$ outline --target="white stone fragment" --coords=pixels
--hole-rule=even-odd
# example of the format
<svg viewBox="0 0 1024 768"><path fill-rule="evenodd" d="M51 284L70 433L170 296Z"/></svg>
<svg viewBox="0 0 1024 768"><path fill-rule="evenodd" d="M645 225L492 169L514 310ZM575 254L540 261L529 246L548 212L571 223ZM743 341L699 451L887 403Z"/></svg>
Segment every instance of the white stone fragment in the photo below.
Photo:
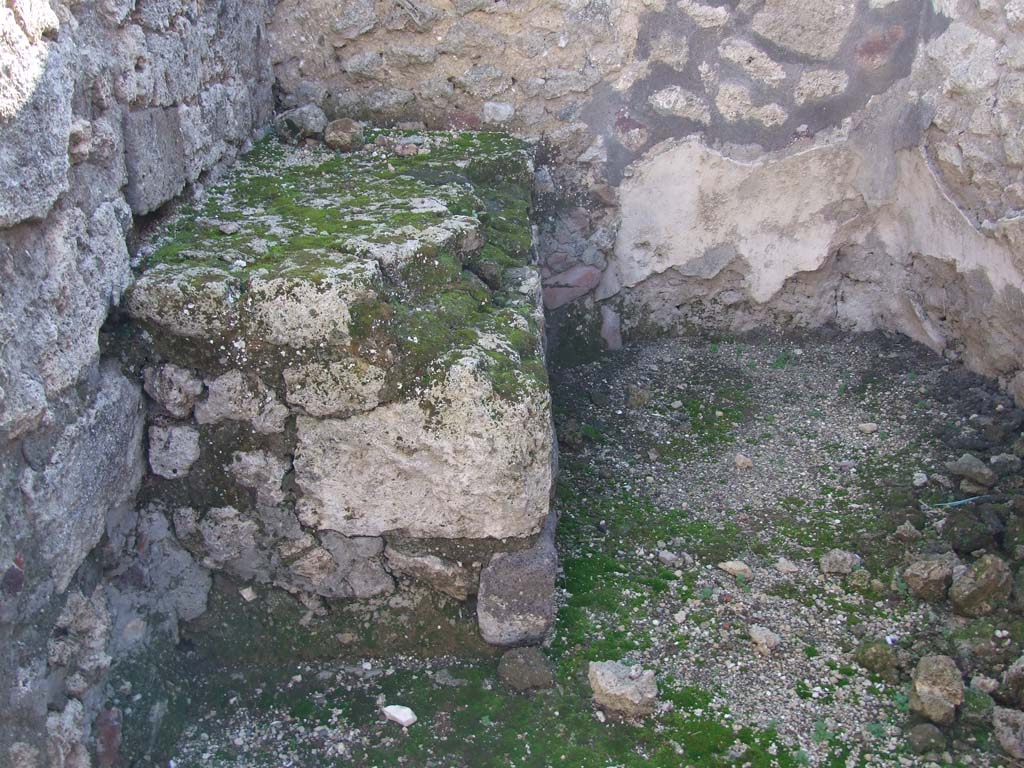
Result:
<svg viewBox="0 0 1024 768"><path fill-rule="evenodd" d="M847 575L860 565L861 561L860 556L854 553L837 549L833 549L821 556L819 565L822 573L826 574Z"/></svg>
<svg viewBox="0 0 1024 768"><path fill-rule="evenodd" d="M486 102L483 107L483 119L485 123L505 123L511 120L515 114L515 107L511 104L503 102Z"/></svg>
<svg viewBox="0 0 1024 768"><path fill-rule="evenodd" d="M780 573L786 575L792 575L799 572L799 567L791 561L784 557L780 557L773 567Z"/></svg>
<svg viewBox="0 0 1024 768"><path fill-rule="evenodd" d="M710 110L702 97L681 87L673 85L656 92L649 97L649 102L656 113L663 116L672 116L686 118L702 124L710 123Z"/></svg>
<svg viewBox="0 0 1024 768"><path fill-rule="evenodd" d="M753 570L743 561L734 560L732 561L726 561L718 564L717 568L734 577L741 577L747 580L753 579Z"/></svg>
<svg viewBox="0 0 1024 768"><path fill-rule="evenodd" d="M383 713L388 720L396 723L404 727L408 727L415 723L418 719L413 710L408 707L400 705L390 705L382 708Z"/></svg>

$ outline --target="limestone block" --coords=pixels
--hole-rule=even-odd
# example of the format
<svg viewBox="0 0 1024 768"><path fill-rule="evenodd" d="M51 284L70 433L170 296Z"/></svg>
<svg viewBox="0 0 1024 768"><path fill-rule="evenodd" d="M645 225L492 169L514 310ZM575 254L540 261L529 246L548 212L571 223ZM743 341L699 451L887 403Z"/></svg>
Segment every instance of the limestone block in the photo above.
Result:
<svg viewBox="0 0 1024 768"><path fill-rule="evenodd" d="M0 89L0 124L3 130L3 139L0 143L0 230L28 218L41 218L47 214L54 202L68 187L68 143L72 119L71 100L73 83L72 70L74 51L67 38L63 43L48 39L61 25L48 3L20 3L12 8L9 4L0 13Z"/></svg>
<svg viewBox="0 0 1024 768"><path fill-rule="evenodd" d="M749 42L740 39L732 38L723 42L719 48L719 54L721 58L734 64L739 67L752 78L769 86L775 86L781 83L786 77L786 71L784 67L774 60L763 51Z"/></svg>
<svg viewBox="0 0 1024 768"><path fill-rule="evenodd" d="M353 55L341 62L341 70L355 79L375 80L384 77L386 73L384 56L378 51L370 50Z"/></svg>
<svg viewBox="0 0 1024 768"><path fill-rule="evenodd" d="M942 726L951 726L955 719L956 708L964 702L964 687L961 673L953 659L947 656L932 655L923 657L915 668L910 696L910 708L930 720Z"/></svg>
<svg viewBox="0 0 1024 768"><path fill-rule="evenodd" d="M1005 5L1005 11L1007 22L1012 29L1017 32L1024 32L1024 1L1020 0L1008 0Z"/></svg>
<svg viewBox="0 0 1024 768"><path fill-rule="evenodd" d="M705 29L712 29L722 27L728 23L730 16L729 8L720 6L714 6L692 0L678 0L678 7L691 18L698 27Z"/></svg>
<svg viewBox="0 0 1024 768"><path fill-rule="evenodd" d="M203 172L221 162L234 156L238 146L247 140L258 117L250 104L252 95L248 84L236 81L216 83L200 92L197 104L182 104L178 106L179 121L184 150L187 182L194 183Z"/></svg>
<svg viewBox="0 0 1024 768"><path fill-rule="evenodd" d="M454 80L454 85L479 98L489 98L504 92L510 88L512 84L511 77L503 70L491 64L482 64L472 66Z"/></svg>
<svg viewBox="0 0 1024 768"><path fill-rule="evenodd" d="M844 39L853 22L856 12L856 2L852 0L840 0L809 5L801 0L767 0L762 10L755 15L752 22L752 29L765 38L778 45L798 53L821 59L830 59L838 54Z"/></svg>
<svg viewBox="0 0 1024 768"><path fill-rule="evenodd" d="M626 717L636 718L652 714L657 707L657 684L653 670L632 669L621 663L608 661L606 662L590 662L588 669L588 680L591 686L595 703L607 711Z"/></svg>
<svg viewBox="0 0 1024 768"><path fill-rule="evenodd" d="M349 118L342 118L329 122L324 131L324 142L329 148L345 151L352 151L362 146L364 142L364 125Z"/></svg>
<svg viewBox="0 0 1024 768"><path fill-rule="evenodd" d="M5 278L0 294L0 429L13 438L36 426L45 413L47 402L75 383L99 356L98 332L112 305L116 303L131 277L121 223L127 206L104 202L88 217L81 209L58 206L44 224L0 233L0 260Z"/></svg>
<svg viewBox="0 0 1024 768"><path fill-rule="evenodd" d="M406 552L389 545L386 551L387 566L394 573L398 573L429 584L435 590L445 593L458 600L463 601L477 592L480 573L480 566L465 565L428 553L414 553Z"/></svg>
<svg viewBox="0 0 1024 768"><path fill-rule="evenodd" d="M358 38L370 31L378 24L379 20L376 10L376 5L373 0L353 0L340 7L338 15L331 26L331 32L347 40Z"/></svg>
<svg viewBox="0 0 1024 768"><path fill-rule="evenodd" d="M190 417L196 400L203 393L203 383L201 378L192 371L172 364L159 366L150 366L143 370L144 391L158 403L172 416L179 419Z"/></svg>
<svg viewBox="0 0 1024 768"><path fill-rule="evenodd" d="M848 75L843 71L839 70L817 69L803 72L794 92L794 99L799 105L828 98L842 93L847 87L849 80Z"/></svg>
<svg viewBox="0 0 1024 768"><path fill-rule="evenodd" d="M178 110L170 108L153 107L127 113L124 123L125 157L128 180L126 196L134 214L144 214L151 212L181 192L186 182L185 155Z"/></svg>
<svg viewBox="0 0 1024 768"><path fill-rule="evenodd" d="M254 274L249 284L244 308L254 324L254 332L272 343L297 347L319 344L344 345L349 339L350 306L360 300L374 297L381 280L380 268L375 262L352 262L336 266L325 266L316 274L317 280L310 280L301 264L285 263L278 267L273 275Z"/></svg>
<svg viewBox="0 0 1024 768"><path fill-rule="evenodd" d="M997 42L976 29L962 22L954 22L945 33L929 43L926 49L927 56L944 70L945 78L942 87L945 94L980 95L988 94L998 81L999 75L996 60Z"/></svg>
<svg viewBox="0 0 1024 768"><path fill-rule="evenodd" d="M687 38L675 34L668 30L664 30L651 40L649 58L654 61L663 63L677 70L683 70L689 60L689 44Z"/></svg>
<svg viewBox="0 0 1024 768"><path fill-rule="evenodd" d="M352 598L364 599L394 592L394 581L384 568L381 556L384 548L384 540L373 537L346 537L325 531L321 536L322 545L331 555L335 563L337 572L344 577L345 584L344 595Z"/></svg>
<svg viewBox="0 0 1024 768"><path fill-rule="evenodd" d="M257 379L249 377L236 369L206 382L208 391L206 399L195 406L195 419L200 425L215 424L226 419L251 422L256 432L263 433L281 432L288 414L287 408L277 400L276 395Z"/></svg>
<svg viewBox="0 0 1024 768"><path fill-rule="evenodd" d="M783 124L788 117L786 112L779 104L754 105L752 93L745 87L735 83L723 83L719 88L715 103L718 110L725 119L730 122L743 121L754 121L760 123L766 127L773 127Z"/></svg>
<svg viewBox="0 0 1024 768"><path fill-rule="evenodd" d="M536 534L546 516L551 477L548 459L552 449L546 390L537 390L511 402L495 394L483 353L459 359L426 399L440 405L433 414L414 401L389 404L345 420L298 418L294 478L303 495L298 508L303 525L353 536L374 536L393 531L421 537L458 538L501 538Z"/></svg>
<svg viewBox="0 0 1024 768"><path fill-rule="evenodd" d="M47 751L51 765L67 766L69 768L89 768L91 761L86 743L86 730L85 709L81 701L74 699L69 699L61 711L52 711L47 715L46 724Z"/></svg>
<svg viewBox="0 0 1024 768"><path fill-rule="evenodd" d="M228 506L209 509L201 516L195 509L184 507L174 511L174 526L176 534L189 549L197 553L203 566L210 569L227 570L245 579L256 578L264 580L269 578L270 566L268 554L260 549L260 529L255 520L244 517L236 508Z"/></svg>
<svg viewBox="0 0 1024 768"><path fill-rule="evenodd" d="M97 589L88 599L80 591L72 590L55 624L55 631L47 646L47 659L51 667L61 668L67 676L78 675L89 685L99 683L110 666L111 658L107 651L111 630L111 618L103 591Z"/></svg>
<svg viewBox="0 0 1024 768"><path fill-rule="evenodd" d="M482 117L485 123L498 124L509 122L515 115L515 109L514 105L504 102L489 101L484 103L482 113Z"/></svg>
<svg viewBox="0 0 1024 768"><path fill-rule="evenodd" d="M161 263L139 277L128 293L128 310L135 318L150 322L175 335L198 338L225 332L233 325L233 317L225 312L225 307L231 307L241 291L239 282L219 269L207 266L180 266Z"/></svg>
<svg viewBox="0 0 1024 768"><path fill-rule="evenodd" d="M436 47L427 45L395 44L385 50L385 59L388 64L397 67L406 67L412 65L419 65L430 64L437 60L438 54Z"/></svg>
<svg viewBox="0 0 1024 768"><path fill-rule="evenodd" d="M939 602L945 599L953 577L954 568L960 564L955 554L951 553L945 556L918 560L912 563L905 569L903 577L910 591L915 597L932 602Z"/></svg>
<svg viewBox="0 0 1024 768"><path fill-rule="evenodd" d="M345 583L334 559L326 549L315 545L310 547L296 558L292 558L289 551L286 556L290 561L288 568L291 583L305 586L307 591L331 597L342 597L345 592ZM312 539L306 543L312 544Z"/></svg>
<svg viewBox="0 0 1024 768"><path fill-rule="evenodd" d="M198 431L189 426L180 425L162 426L154 425L149 428L149 464L153 473L165 478L172 479L184 477L200 455Z"/></svg>
<svg viewBox="0 0 1024 768"><path fill-rule="evenodd" d="M140 584L130 580L123 580L107 585L106 592L112 615L111 652L115 656L145 641L153 630L161 630L176 638L178 620L193 620L205 612L212 582L209 573L199 565L174 537L162 505L149 505L140 511L134 533L134 540L142 545L132 548L136 566L145 572L147 578ZM145 624L146 630L139 634L140 621Z"/></svg>
<svg viewBox="0 0 1024 768"><path fill-rule="evenodd" d="M379 403L382 389L385 382L385 370L357 358L322 364L309 364L287 369L283 372L286 390L285 400L289 405L299 408L308 415L317 417L336 416L346 416L361 411L373 410Z"/></svg>
<svg viewBox="0 0 1024 768"><path fill-rule="evenodd" d="M963 567L954 572L952 585L949 592L949 597L955 611L961 615L975 617L988 614L1000 606L1008 602L1012 591L1012 575L1004 560L995 555L987 554L968 567Z"/></svg>
<svg viewBox="0 0 1024 768"><path fill-rule="evenodd" d="M374 294L380 280L380 267L374 262L353 262L340 259L340 263L324 264L313 273L307 261L285 260L276 265L273 272L259 271L248 276L244 300L239 303L243 285L229 270L211 266L158 264L141 276L131 290L128 305L132 315L178 335L197 338L230 333L239 328L247 328L254 336L281 345L304 346L321 342L339 346L347 342L351 304Z"/></svg>
<svg viewBox="0 0 1024 768"><path fill-rule="evenodd" d="M465 53L474 52L479 53L489 51L492 55L504 50L507 44L506 37L502 32L491 27L466 19L460 19L450 26L438 48L439 53L460 55Z"/></svg>
<svg viewBox="0 0 1024 768"><path fill-rule="evenodd" d="M42 556L54 578L58 591L63 591L91 549L101 540L107 514L131 502L141 478L142 459L141 450L142 426L141 397L138 389L114 368L103 368L100 388L94 401L74 420L67 425L58 439L47 464L39 469L26 469L20 481L28 516L34 520Z"/></svg>
<svg viewBox="0 0 1024 768"><path fill-rule="evenodd" d="M258 508L273 507L281 504L286 500L281 485L286 473L290 468L290 463L287 459L275 456L265 451L238 451L233 454L232 462L227 468L230 475L240 484L255 491Z"/></svg>
<svg viewBox="0 0 1024 768"><path fill-rule="evenodd" d="M1024 759L1024 712L1013 709L998 707L994 710L993 723L996 740L1005 752L1013 758Z"/></svg>
<svg viewBox="0 0 1024 768"><path fill-rule="evenodd" d="M275 129L279 137L284 140L296 142L306 138L321 136L328 123L328 120L323 110L316 104L307 104L282 113L275 118Z"/></svg>

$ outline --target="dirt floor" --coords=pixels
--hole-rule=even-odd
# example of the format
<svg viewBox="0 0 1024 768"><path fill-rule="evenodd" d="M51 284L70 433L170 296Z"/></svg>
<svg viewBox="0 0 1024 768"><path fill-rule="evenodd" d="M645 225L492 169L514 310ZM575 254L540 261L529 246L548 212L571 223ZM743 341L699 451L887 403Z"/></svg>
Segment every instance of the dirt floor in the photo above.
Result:
<svg viewBox="0 0 1024 768"><path fill-rule="evenodd" d="M940 555L956 567L953 581L976 577L987 553L1012 575L1024 556L1020 412L990 384L901 337L823 333L802 336L694 337L658 340L551 375L562 461L558 490L561 604L555 632L543 649L555 677L552 688L516 694L498 674L499 654L476 639L473 607L413 590L380 602L311 617L283 596L263 592L247 606L230 599L238 585L222 584L209 615L167 650L158 676L123 668L120 707L154 724L130 744L141 765L208 766L595 766L771 766L1012 765L993 729L993 711L1021 704L1011 665L1021 656L1024 630L1015 591L1005 579L972 603L972 592L953 608L944 589L928 603L902 574L913 562ZM656 714L634 723L595 710L587 677L588 662L608 659L655 670L660 701ZM950 656L966 686L953 723L932 728L915 697L915 669L922 656ZM994 469L990 484L968 480L945 466L968 451ZM383 704L407 705L419 719L407 729L380 717Z"/></svg>

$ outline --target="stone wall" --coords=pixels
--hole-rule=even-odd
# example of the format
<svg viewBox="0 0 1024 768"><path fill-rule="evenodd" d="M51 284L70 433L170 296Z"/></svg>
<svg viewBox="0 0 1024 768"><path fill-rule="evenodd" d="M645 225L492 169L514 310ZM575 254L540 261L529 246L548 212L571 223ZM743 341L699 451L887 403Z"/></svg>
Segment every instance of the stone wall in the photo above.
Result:
<svg viewBox="0 0 1024 768"><path fill-rule="evenodd" d="M738 330L764 323L817 325L829 321L856 329L898 329L1000 380L1024 398L1019 366L1024 340L1017 318L1021 304L1021 143L1023 5L1017 0L848 0L812 5L796 0L565 0L561 2L403 0L399 2L286 0L278 5L269 33L280 99L289 106L315 101L333 115L424 121L428 126L498 126L546 140L549 161L538 169L540 248L556 335L571 336L573 350L602 333L605 346L650 328L696 324Z"/></svg>
<svg viewBox="0 0 1024 768"><path fill-rule="evenodd" d="M103 706L103 681L114 651L150 631L141 606L154 607L144 592L163 595L162 612L169 628L204 602L203 575L160 530L160 520L137 521L133 505L143 466L140 382L130 381L101 352L101 327L130 281L129 238L144 218L233 156L269 118L272 102L268 58L262 38L266 3L188 0L91 0L61 3L38 0L9 0L0 7L0 532L0 765L87 766L93 720L117 721ZM142 565L129 575L112 572L115 551L130 543ZM130 602L138 609L130 619L122 609Z"/></svg>
<svg viewBox="0 0 1024 768"><path fill-rule="evenodd" d="M0 763L87 766L88 751L114 742L120 713L103 711L103 681L112 657L202 611L210 577L179 544L160 509L137 513L133 500L143 472L143 408L140 382L128 379L104 354L104 324L130 282L130 243L147 218L228 162L271 117L273 84L280 107L319 103L328 113L443 127L496 127L543 139L535 184L546 302L559 335L598 339L611 348L648 328L696 324L736 330L767 323L898 329L999 379L1024 401L1022 310L1024 54L1023 0L845 0L814 5L798 0L314 0L221 0L6 0L0 15L0 541ZM107 744L89 741L96 721Z"/></svg>

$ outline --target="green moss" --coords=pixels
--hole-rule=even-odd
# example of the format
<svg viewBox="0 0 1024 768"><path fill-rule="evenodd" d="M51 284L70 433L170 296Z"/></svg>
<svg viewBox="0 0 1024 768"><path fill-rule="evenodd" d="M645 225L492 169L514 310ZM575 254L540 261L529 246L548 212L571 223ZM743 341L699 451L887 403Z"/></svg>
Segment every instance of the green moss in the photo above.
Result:
<svg viewBox="0 0 1024 768"><path fill-rule="evenodd" d="M751 418L753 410L748 388L744 386L716 387L711 397L691 397L682 402L682 410L688 415L689 425L683 433L673 436L667 441L655 446L662 461L677 462L708 454L734 442L737 428ZM661 404L661 410L668 410L672 404Z"/></svg>
<svg viewBox="0 0 1024 768"><path fill-rule="evenodd" d="M491 289L473 273L486 261L499 271L527 265L532 242L530 148L518 139L495 133L430 134L431 151L411 157L371 152L343 153L286 148L270 138L259 143L220 184L212 186L201 200L181 207L153 238L156 247L143 263L143 272L160 265L167 275L198 266L211 267L197 282L234 281L244 299L212 310L224 314L232 338L211 339L213 348L245 341L250 366L280 368L277 350L267 348L256 326L247 319L244 297L252 278L286 276L302 282L325 280L328 270L361 261L379 261L384 281L367 287L374 294L351 303L350 343L332 354L362 357L387 369L384 401L421 396L467 353L479 358L478 370L499 397L516 400L546 389L541 327L521 294ZM201 343L166 339L153 333L170 358L199 356ZM427 227L446 226L450 235L424 234ZM453 216L470 216L475 222L455 224ZM477 347L484 336L490 340L483 351Z"/></svg>

